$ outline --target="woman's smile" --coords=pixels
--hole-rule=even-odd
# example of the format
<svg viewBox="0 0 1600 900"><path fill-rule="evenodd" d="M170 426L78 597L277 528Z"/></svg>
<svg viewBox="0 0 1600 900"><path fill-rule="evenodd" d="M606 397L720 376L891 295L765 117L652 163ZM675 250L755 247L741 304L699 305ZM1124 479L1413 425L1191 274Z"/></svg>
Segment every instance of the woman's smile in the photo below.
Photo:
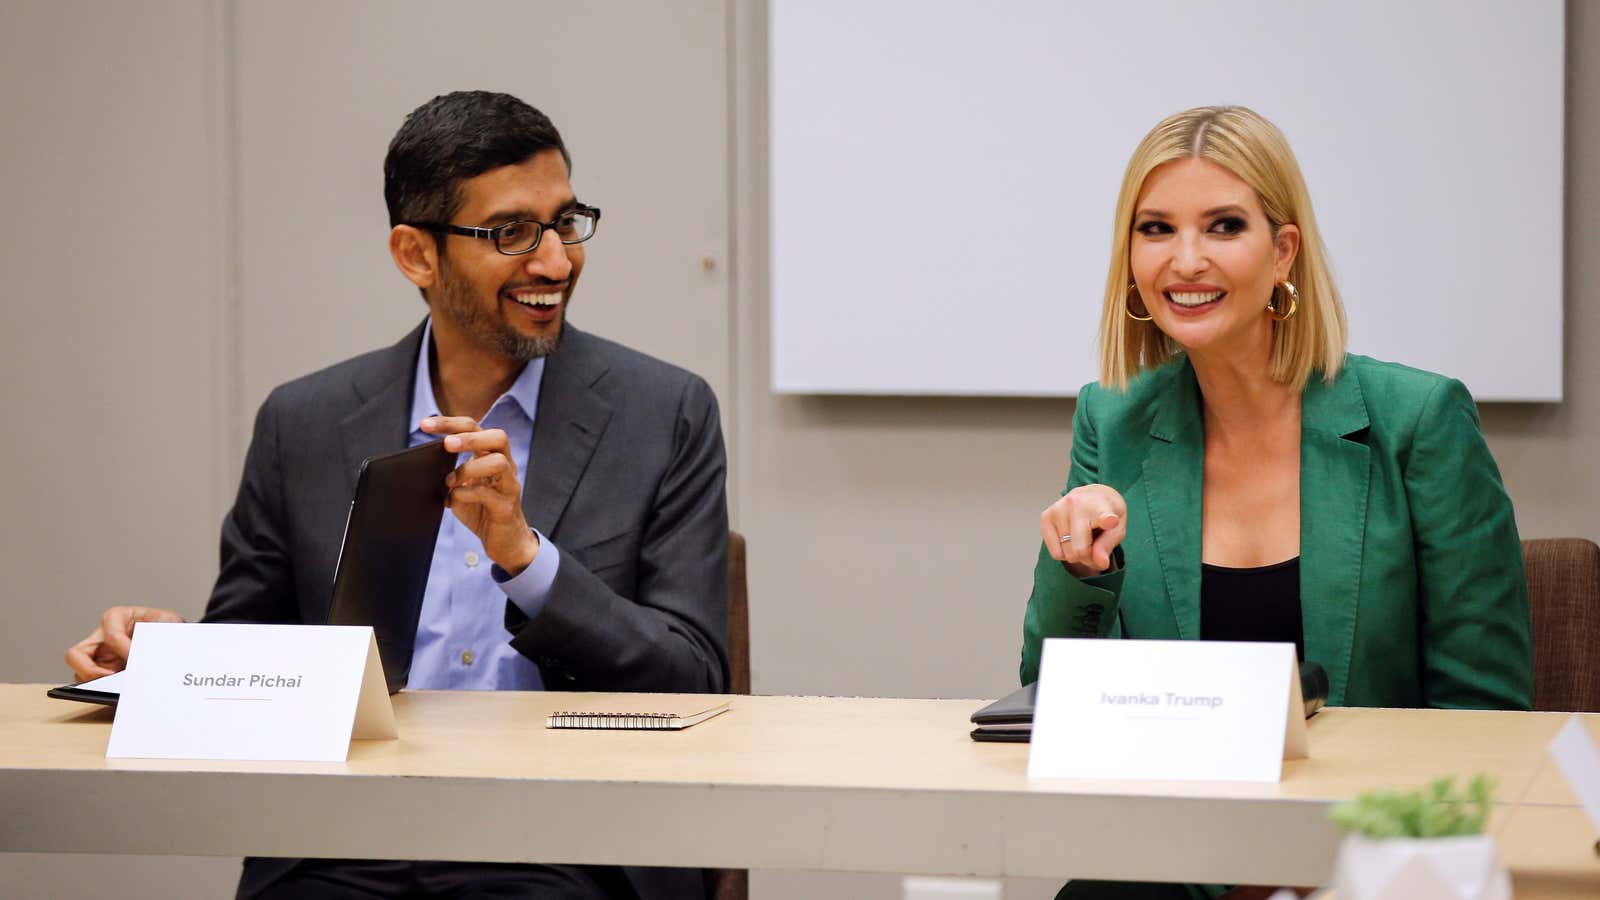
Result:
<svg viewBox="0 0 1600 900"><path fill-rule="evenodd" d="M1161 292L1175 314L1182 316L1196 316L1203 315L1220 305L1229 292L1215 285L1178 283L1169 285Z"/></svg>

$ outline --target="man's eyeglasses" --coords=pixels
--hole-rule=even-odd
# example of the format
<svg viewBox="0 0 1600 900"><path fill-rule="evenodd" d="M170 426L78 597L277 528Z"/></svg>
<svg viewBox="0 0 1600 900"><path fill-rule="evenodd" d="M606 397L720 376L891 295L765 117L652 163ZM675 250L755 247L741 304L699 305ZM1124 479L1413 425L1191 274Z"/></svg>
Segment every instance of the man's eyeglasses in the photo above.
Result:
<svg viewBox="0 0 1600 900"><path fill-rule="evenodd" d="M519 255L531 252L537 248L546 230L553 231L563 244L568 245L582 243L594 235L601 215L600 209L587 206L578 206L549 222L515 220L490 228L424 222L408 223L414 227L442 234L453 234L493 241L498 252L507 255Z"/></svg>

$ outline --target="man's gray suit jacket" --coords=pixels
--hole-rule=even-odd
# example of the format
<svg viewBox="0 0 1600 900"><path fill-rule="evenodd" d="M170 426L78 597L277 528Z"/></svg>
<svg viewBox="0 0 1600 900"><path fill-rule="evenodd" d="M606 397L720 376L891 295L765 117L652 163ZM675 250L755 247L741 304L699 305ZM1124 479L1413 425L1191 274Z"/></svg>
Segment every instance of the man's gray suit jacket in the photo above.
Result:
<svg viewBox="0 0 1600 900"><path fill-rule="evenodd" d="M716 400L706 382L690 373L568 325L558 348L546 360L526 472L521 473L525 518L561 550L561 561L547 604L531 621L508 601L506 623L510 645L536 663L548 689L586 691L721 692L727 687L726 461ZM207 607L205 622L326 623L344 524L362 460L407 447L412 391L423 332L421 324L400 342L287 383L271 393L258 412L236 502L222 524L220 573ZM699 870L628 868L627 873L644 900L701 896ZM387 610L375 625L381 654L410 661L421 596ZM294 860L251 859L246 862L239 896L252 897L289 870Z"/></svg>

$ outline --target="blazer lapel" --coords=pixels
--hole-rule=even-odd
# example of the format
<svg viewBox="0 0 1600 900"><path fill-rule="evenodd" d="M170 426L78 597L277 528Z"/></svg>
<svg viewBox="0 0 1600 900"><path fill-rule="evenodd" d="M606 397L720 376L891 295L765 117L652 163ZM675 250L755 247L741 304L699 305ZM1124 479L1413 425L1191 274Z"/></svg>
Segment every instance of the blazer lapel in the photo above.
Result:
<svg viewBox="0 0 1600 900"><path fill-rule="evenodd" d="M1302 402L1300 584L1306 659L1322 664L1330 675L1330 706L1341 703L1350 670L1362 569L1371 457L1365 438L1370 422L1358 379L1346 371L1330 384L1314 378L1306 387Z"/></svg>
<svg viewBox="0 0 1600 900"><path fill-rule="evenodd" d="M559 349L548 357L543 377L523 489L523 511L528 523L544 534L552 537L612 415L612 407L596 388L608 368L595 339L567 325Z"/></svg>
<svg viewBox="0 0 1600 900"><path fill-rule="evenodd" d="M356 397L356 408L339 423L349 490L353 494L361 464L366 458L405 449L410 436L410 401L424 325L420 324L399 342L378 355L371 364L359 370L352 379L351 385Z"/></svg>
<svg viewBox="0 0 1600 900"><path fill-rule="evenodd" d="M1142 480L1147 501L1147 512L1169 602L1172 608L1177 636L1182 639L1200 638L1200 580L1203 468L1203 428L1198 390L1190 364L1185 361L1164 393L1153 416L1150 432L1153 441L1143 464Z"/></svg>

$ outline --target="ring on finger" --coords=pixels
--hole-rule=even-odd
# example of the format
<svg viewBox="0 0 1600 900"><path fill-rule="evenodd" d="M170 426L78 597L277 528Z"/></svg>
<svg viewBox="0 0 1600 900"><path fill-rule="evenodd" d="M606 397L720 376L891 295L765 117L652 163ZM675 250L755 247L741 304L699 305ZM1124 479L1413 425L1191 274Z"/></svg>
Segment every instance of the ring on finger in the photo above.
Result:
<svg viewBox="0 0 1600 900"><path fill-rule="evenodd" d="M1062 543L1070 543L1072 538L1070 534L1061 534L1058 540Z"/></svg>

